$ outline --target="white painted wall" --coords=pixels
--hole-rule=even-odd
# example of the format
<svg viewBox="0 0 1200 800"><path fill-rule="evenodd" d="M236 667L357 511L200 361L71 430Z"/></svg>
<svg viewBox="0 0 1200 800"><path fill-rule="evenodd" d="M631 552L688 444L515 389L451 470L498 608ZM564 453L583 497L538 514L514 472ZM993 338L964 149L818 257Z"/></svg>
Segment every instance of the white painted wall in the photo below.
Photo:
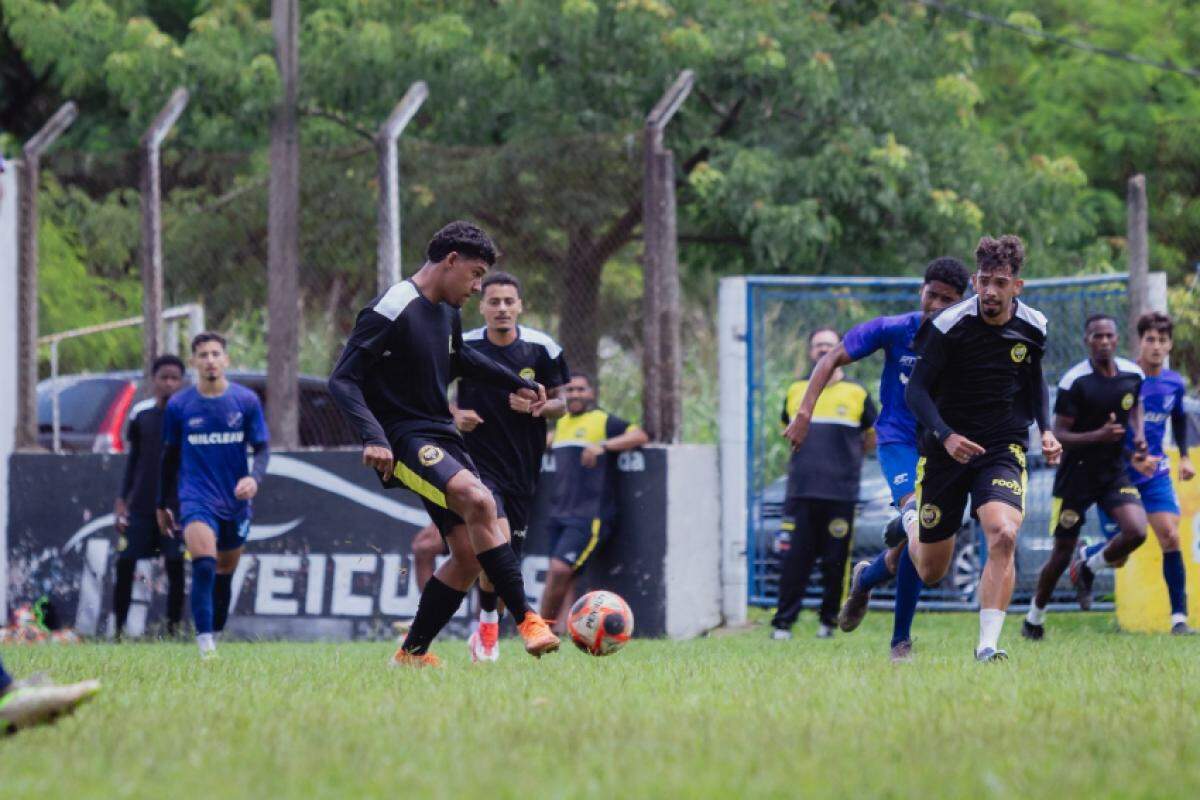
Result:
<svg viewBox="0 0 1200 800"><path fill-rule="evenodd" d="M15 164L9 163L8 168L0 177L0 624L6 624L8 616L7 599L8 576L7 543L9 483L8 477L9 459L14 447L17 404L17 299L18 253L17 224L18 196Z"/></svg>
<svg viewBox="0 0 1200 800"><path fill-rule="evenodd" d="M718 313L719 361L719 473L722 514L721 521L721 559L722 612L725 624L740 624L746 620L748 602L747 541L748 510L746 506L747 486L748 386L747 319L747 281L740 276L720 280Z"/></svg>
<svg viewBox="0 0 1200 800"><path fill-rule="evenodd" d="M693 638L721 624L721 598L720 569L721 545L720 522L721 508L717 448L710 445L675 445L667 447L667 537L665 572L666 592L666 632L670 638Z"/></svg>

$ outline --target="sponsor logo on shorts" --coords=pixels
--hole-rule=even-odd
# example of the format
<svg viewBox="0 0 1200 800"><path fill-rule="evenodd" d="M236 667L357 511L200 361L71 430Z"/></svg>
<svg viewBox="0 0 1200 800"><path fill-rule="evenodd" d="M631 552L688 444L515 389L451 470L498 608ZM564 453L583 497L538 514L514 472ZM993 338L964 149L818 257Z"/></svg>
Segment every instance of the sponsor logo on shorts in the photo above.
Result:
<svg viewBox="0 0 1200 800"><path fill-rule="evenodd" d="M1062 511L1059 517L1059 525L1064 528L1074 528L1080 521L1080 515L1075 511L1071 509L1067 509Z"/></svg>
<svg viewBox="0 0 1200 800"><path fill-rule="evenodd" d="M1120 487L1119 494L1125 494L1134 496L1140 498L1140 493L1137 488L1130 486Z"/></svg>
<svg viewBox="0 0 1200 800"><path fill-rule="evenodd" d="M904 472L896 475L893 479L892 483L897 486L902 485L908 480L908 473Z"/></svg>
<svg viewBox="0 0 1200 800"><path fill-rule="evenodd" d="M1134 397L1132 393L1126 393L1123 397L1121 401L1121 405L1122 409L1127 411L1131 409L1134 403Z"/></svg>
<svg viewBox="0 0 1200 800"><path fill-rule="evenodd" d="M935 528L940 521L942 516L942 510L937 506L930 503L925 503L920 510L920 523L922 527L929 529Z"/></svg>
<svg viewBox="0 0 1200 800"><path fill-rule="evenodd" d="M845 537L849 531L849 522L843 518L835 518L829 524L828 531L833 537L839 539Z"/></svg>
<svg viewBox="0 0 1200 800"><path fill-rule="evenodd" d="M1009 444L1009 449L1023 470L1026 466L1026 455L1024 450L1019 444Z"/></svg>
<svg viewBox="0 0 1200 800"><path fill-rule="evenodd" d="M523 378L530 381L534 380L536 374L534 369L528 367L520 370L519 375Z"/></svg>
<svg viewBox="0 0 1200 800"><path fill-rule="evenodd" d="M418 459L421 465L427 467L435 465L441 461L444 457L444 451L439 447L432 445L424 445L418 452Z"/></svg>
<svg viewBox="0 0 1200 800"><path fill-rule="evenodd" d="M1014 494L1019 497L1023 494L1023 488L1020 483L1014 479L1002 478L994 478L991 483L994 486L999 486L1008 489Z"/></svg>
<svg viewBox="0 0 1200 800"><path fill-rule="evenodd" d="M1023 362L1027 355L1027 346L1023 343L1017 343L1012 348L1010 352L1011 357L1014 362L1019 363Z"/></svg>

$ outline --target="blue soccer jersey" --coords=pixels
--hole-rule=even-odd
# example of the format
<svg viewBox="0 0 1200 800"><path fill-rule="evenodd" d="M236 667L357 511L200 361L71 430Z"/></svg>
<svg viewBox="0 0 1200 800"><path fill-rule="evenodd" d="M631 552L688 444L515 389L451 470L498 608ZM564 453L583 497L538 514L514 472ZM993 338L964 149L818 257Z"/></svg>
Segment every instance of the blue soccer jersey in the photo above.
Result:
<svg viewBox="0 0 1200 800"><path fill-rule="evenodd" d="M1161 457L1155 475L1147 476L1129 467L1129 475L1135 485L1145 484L1161 475L1170 475L1170 464L1164 450L1164 442L1168 424L1174 422L1177 429L1186 431L1186 418L1183 406L1186 388L1183 378L1176 371L1165 369L1158 375L1145 377L1140 394L1144 409L1144 433L1150 455ZM1133 430L1127 432L1126 447L1132 449Z"/></svg>
<svg viewBox="0 0 1200 800"><path fill-rule="evenodd" d="M857 361L882 348L886 357L880 383L881 410L875 425L878 445L897 444L916 445L916 422L905 401L905 387L916 363L916 356L911 347L912 341L923 320L923 314L918 311L899 315L876 318L851 328L843 338L843 345L851 358Z"/></svg>
<svg viewBox="0 0 1200 800"><path fill-rule="evenodd" d="M167 404L163 428L164 447L180 447L178 497L182 520L201 512L226 521L247 519L250 513L250 502L236 499L234 491L238 481L250 474L246 445L265 445L269 438L261 405L255 392L241 385L230 383L225 393L218 397L205 397L193 386L173 395Z"/></svg>

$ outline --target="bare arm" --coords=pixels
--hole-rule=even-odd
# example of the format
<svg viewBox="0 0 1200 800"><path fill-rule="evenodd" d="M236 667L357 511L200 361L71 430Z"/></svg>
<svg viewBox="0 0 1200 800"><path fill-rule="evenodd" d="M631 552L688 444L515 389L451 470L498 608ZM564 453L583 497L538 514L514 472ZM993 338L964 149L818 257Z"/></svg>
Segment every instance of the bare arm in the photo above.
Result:
<svg viewBox="0 0 1200 800"><path fill-rule="evenodd" d="M635 449L648 443L649 439L648 434L640 428L630 426L624 433L601 442L603 449L609 452L620 452Z"/></svg>

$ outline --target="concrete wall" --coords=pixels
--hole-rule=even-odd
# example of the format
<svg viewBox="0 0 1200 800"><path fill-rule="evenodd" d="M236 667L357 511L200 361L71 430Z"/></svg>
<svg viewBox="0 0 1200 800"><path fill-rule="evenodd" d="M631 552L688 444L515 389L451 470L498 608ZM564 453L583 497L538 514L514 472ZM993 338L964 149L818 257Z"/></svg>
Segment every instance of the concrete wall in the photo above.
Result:
<svg viewBox="0 0 1200 800"><path fill-rule="evenodd" d="M18 198L15 166L10 163L7 171L0 175L0 487L8 487L9 456L12 452L15 438L17 399L17 297L18 251L17 224ZM0 491L0 624L6 624L8 615L7 602L7 549L8 491Z"/></svg>
<svg viewBox="0 0 1200 800"><path fill-rule="evenodd" d="M747 541L748 518L747 499L748 376L747 329L747 281L742 276L720 280L718 314L720 403L719 408L720 468L720 491L723 498L721 524L721 556L722 614L727 625L745 622L748 602Z"/></svg>
<svg viewBox="0 0 1200 800"><path fill-rule="evenodd" d="M665 572L666 594L666 634L672 638L691 638L719 625L721 621L720 559L721 551L720 521L721 509L717 448L707 445L677 445L668 447L667 480L667 542Z"/></svg>

